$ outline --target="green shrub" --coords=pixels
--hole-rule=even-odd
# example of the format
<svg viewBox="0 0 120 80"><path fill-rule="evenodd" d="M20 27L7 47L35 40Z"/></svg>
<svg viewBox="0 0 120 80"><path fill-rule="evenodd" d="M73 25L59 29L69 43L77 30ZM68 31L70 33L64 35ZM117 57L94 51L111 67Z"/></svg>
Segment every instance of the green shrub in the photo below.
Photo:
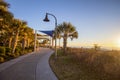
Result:
<svg viewBox="0 0 120 80"><path fill-rule="evenodd" d="M2 57L0 57L0 63L4 62L4 58Z"/></svg>
<svg viewBox="0 0 120 80"><path fill-rule="evenodd" d="M6 47L5 50L6 48L6 53L11 53L12 49L13 48Z"/></svg>
<svg viewBox="0 0 120 80"><path fill-rule="evenodd" d="M29 51L29 47L25 47L25 48L24 52L28 53Z"/></svg>
<svg viewBox="0 0 120 80"><path fill-rule="evenodd" d="M26 47L25 50L26 53L32 52L34 49L33 47Z"/></svg>
<svg viewBox="0 0 120 80"><path fill-rule="evenodd" d="M20 53L15 53L15 57L19 57L20 55Z"/></svg>
<svg viewBox="0 0 120 80"><path fill-rule="evenodd" d="M10 60L14 58L14 57L10 55L13 53L6 53L6 56L5 54L4 58L6 61Z"/></svg>
<svg viewBox="0 0 120 80"><path fill-rule="evenodd" d="M0 47L0 54L5 54L5 47Z"/></svg>
<svg viewBox="0 0 120 80"><path fill-rule="evenodd" d="M34 51L34 46L30 46L29 49L30 50Z"/></svg>
<svg viewBox="0 0 120 80"><path fill-rule="evenodd" d="M20 56L20 53L13 53L15 54L10 54L10 58L12 59Z"/></svg>
<svg viewBox="0 0 120 80"><path fill-rule="evenodd" d="M14 59L15 58L15 54L11 54L13 53L9 54L7 60Z"/></svg>
<svg viewBox="0 0 120 80"><path fill-rule="evenodd" d="M16 46L15 53L20 53L22 51L21 48L17 47Z"/></svg>

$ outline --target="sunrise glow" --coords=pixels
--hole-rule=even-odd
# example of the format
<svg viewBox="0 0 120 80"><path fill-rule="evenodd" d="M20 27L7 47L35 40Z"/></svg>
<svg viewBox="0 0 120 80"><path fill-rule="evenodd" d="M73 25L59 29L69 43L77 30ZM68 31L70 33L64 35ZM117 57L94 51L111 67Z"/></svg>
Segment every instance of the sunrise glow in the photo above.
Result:
<svg viewBox="0 0 120 80"><path fill-rule="evenodd" d="M117 43L117 47L120 48L120 38L118 38Z"/></svg>

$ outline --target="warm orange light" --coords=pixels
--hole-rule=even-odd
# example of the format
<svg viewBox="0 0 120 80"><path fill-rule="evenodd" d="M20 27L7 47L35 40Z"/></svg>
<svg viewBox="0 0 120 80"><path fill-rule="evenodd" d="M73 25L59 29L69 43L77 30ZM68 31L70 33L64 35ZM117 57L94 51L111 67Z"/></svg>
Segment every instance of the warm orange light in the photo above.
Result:
<svg viewBox="0 0 120 80"><path fill-rule="evenodd" d="M117 42L117 45L120 49L120 37Z"/></svg>

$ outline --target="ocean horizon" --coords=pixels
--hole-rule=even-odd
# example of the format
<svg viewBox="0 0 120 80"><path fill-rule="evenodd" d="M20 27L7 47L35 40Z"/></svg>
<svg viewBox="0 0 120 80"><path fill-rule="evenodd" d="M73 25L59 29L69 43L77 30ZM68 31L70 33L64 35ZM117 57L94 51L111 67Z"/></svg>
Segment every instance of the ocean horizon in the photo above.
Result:
<svg viewBox="0 0 120 80"><path fill-rule="evenodd" d="M103 50L120 50L120 48L116 47L109 47L101 46L100 49ZM67 47L76 48L94 48L94 46L69 46Z"/></svg>

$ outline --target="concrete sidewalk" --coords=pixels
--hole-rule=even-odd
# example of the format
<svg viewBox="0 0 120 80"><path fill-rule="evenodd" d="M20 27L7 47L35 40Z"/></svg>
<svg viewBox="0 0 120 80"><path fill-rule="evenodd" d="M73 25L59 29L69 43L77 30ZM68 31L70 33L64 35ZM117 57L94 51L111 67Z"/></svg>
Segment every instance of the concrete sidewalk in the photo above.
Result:
<svg viewBox="0 0 120 80"><path fill-rule="evenodd" d="M0 64L0 80L58 80L57 78L52 71L49 65L49 59L50 55L54 52L50 49L46 48L41 48L40 51L39 51L35 53L31 53L27 55L22 56L16 59L6 62L2 64Z"/></svg>

